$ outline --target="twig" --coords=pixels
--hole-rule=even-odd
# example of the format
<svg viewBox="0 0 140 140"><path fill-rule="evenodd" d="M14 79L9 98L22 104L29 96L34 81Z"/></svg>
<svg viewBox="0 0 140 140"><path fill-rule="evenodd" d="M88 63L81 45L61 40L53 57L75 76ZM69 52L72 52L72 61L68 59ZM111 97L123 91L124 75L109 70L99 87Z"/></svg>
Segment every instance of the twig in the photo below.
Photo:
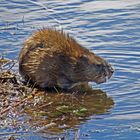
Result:
<svg viewBox="0 0 140 140"><path fill-rule="evenodd" d="M18 131L13 131L15 132L0 132L0 135L11 135L19 133L23 133L21 134L25 133L28 133L28 131L20 131L22 132Z"/></svg>
<svg viewBox="0 0 140 140"><path fill-rule="evenodd" d="M5 109L0 112L0 116L2 117L5 113L14 108L17 107L22 104L26 102L26 101L31 99L34 98L34 97L36 93L30 95L26 98L25 98L19 102L13 105L14 106L9 106Z"/></svg>
<svg viewBox="0 0 140 140"><path fill-rule="evenodd" d="M50 103L44 104L43 105L38 108L40 109L46 107L54 103L52 102L48 102Z"/></svg>
<svg viewBox="0 0 140 140"><path fill-rule="evenodd" d="M75 139L73 140L79 140L80 134L80 129L78 129L77 133L75 135Z"/></svg>
<svg viewBox="0 0 140 140"><path fill-rule="evenodd" d="M56 126L56 123L52 122L48 124L34 131L32 131L36 133L41 131L43 131L41 130L47 129L51 127Z"/></svg>

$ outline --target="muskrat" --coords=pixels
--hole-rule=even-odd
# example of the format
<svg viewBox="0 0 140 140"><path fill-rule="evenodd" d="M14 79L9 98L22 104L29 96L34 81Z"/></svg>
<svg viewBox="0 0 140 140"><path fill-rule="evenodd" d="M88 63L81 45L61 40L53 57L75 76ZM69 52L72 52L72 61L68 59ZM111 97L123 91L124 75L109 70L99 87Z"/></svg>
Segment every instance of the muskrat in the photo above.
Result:
<svg viewBox="0 0 140 140"><path fill-rule="evenodd" d="M85 83L92 81L99 84L104 82L111 77L114 71L112 67L107 61L91 52L87 49L82 46L74 39L67 34L63 32L63 30L59 31L55 29L49 28L45 28L35 32L34 34L25 41L24 46L21 51L19 57L19 71L22 76L25 80L25 81L29 81L33 83L42 88L47 88L58 87L64 89L68 89L72 87L77 84L87 82Z"/></svg>

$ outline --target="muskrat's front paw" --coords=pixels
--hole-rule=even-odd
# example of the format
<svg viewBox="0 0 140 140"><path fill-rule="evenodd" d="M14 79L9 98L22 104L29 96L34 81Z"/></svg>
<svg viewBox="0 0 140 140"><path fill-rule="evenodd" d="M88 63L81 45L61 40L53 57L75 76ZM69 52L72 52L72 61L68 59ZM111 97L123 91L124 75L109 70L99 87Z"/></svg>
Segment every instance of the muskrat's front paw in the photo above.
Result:
<svg viewBox="0 0 140 140"><path fill-rule="evenodd" d="M69 90L76 92L84 93L85 92L93 90L92 89L92 87L87 83L89 82L80 82L72 84L69 88Z"/></svg>

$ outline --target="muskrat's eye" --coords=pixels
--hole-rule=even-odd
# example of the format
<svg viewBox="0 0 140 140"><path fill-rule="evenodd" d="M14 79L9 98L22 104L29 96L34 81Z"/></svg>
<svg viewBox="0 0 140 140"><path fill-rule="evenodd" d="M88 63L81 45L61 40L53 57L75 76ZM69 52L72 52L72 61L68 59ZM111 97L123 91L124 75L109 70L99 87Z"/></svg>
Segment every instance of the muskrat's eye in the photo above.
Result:
<svg viewBox="0 0 140 140"><path fill-rule="evenodd" d="M42 43L40 43L36 45L38 46L36 47L40 48L44 48L44 44Z"/></svg>
<svg viewBox="0 0 140 140"><path fill-rule="evenodd" d="M96 67L98 70L102 70L103 68L103 66L99 64L96 64Z"/></svg>

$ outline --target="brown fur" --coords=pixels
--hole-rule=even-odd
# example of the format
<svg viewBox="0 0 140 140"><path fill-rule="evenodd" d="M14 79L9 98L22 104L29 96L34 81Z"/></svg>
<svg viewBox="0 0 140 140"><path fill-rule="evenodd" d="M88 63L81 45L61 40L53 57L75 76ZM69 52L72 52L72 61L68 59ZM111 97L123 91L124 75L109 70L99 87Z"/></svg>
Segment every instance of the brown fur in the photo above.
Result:
<svg viewBox="0 0 140 140"><path fill-rule="evenodd" d="M73 39L73 38L66 34L62 31L58 31L55 29L43 29L36 32L30 37L25 41L24 46L21 51L20 53L19 60L19 69L20 73L26 81L30 80L31 82L35 83L41 87L52 87L57 86L63 88L67 88L73 85L74 84L81 82L86 82L93 81L97 83L100 83L105 82L106 77L110 78L113 72L113 70L110 64L109 64L102 58L89 51L89 50L83 47Z"/></svg>

